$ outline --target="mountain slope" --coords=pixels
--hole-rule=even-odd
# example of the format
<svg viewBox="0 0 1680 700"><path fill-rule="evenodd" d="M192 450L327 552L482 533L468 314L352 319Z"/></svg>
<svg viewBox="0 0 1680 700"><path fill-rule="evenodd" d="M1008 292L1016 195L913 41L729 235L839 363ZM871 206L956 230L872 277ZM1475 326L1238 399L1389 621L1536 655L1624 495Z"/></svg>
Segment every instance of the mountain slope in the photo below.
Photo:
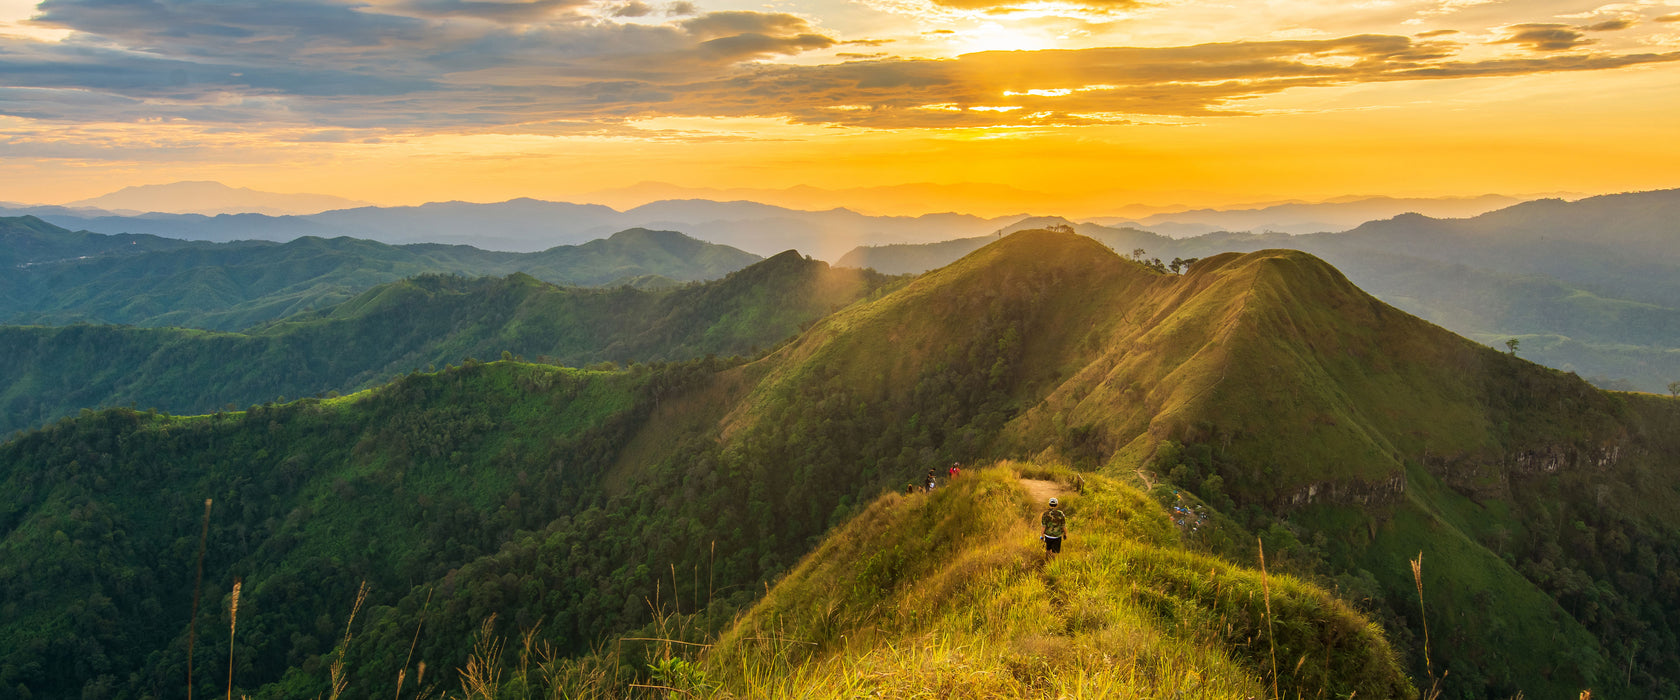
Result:
<svg viewBox="0 0 1680 700"><path fill-rule="evenodd" d="M82 409L131 404L190 415L293 397L357 391L414 369L456 363L468 357L494 358L505 352L575 366L603 362L665 362L713 355L751 355L797 333L800 326L883 286L885 277L855 270L836 270L789 252L728 275L724 280L658 292L562 288L519 274L497 279L424 276L377 287L334 307L295 315L243 333L217 333L183 329L102 326L0 327L0 353L11 359L0 371L0 433L46 423ZM675 250L660 250L662 255L706 257L707 245L670 233ZM615 240L597 245L595 259L622 259L608 247L643 246Z"/></svg>
<svg viewBox="0 0 1680 700"><path fill-rule="evenodd" d="M1469 693L1562 692L1616 681L1605 660L1676 643L1664 630L1676 592L1621 575L1633 554L1604 557L1596 545L1563 555L1555 549L1573 536L1554 526L1561 510L1619 533L1620 552L1645 548L1661 559L1680 542L1680 521L1633 505L1638 491L1668 493L1677 478L1661 466L1680 452L1672 435L1640 426L1672 422L1680 405L1605 394L1580 381L1459 338L1366 296L1323 262L1293 250L1216 256L1178 276L1152 272L1076 235L1028 231L1009 236L878 301L852 307L826 319L764 366L749 395L724 423L724 436L745 450L741 466L764 462L794 465L789 470L752 472L767 493L784 493L795 484L902 483L923 465L991 457L1057 457L1123 474L1151 470L1265 530L1300 565L1360 586L1395 621L1411 617L1412 582L1402 563L1424 548L1431 553L1430 579L1445 587L1475 571L1497 596L1491 601L1456 596L1449 616L1431 622L1465 630L1436 649L1462 663L1451 683ZM766 537L800 538L804 531L768 523L805 521L847 502L831 490L800 510L738 511ZM1587 571L1616 601L1612 616L1577 616L1562 607L1583 589L1579 582L1561 586L1549 570ZM1605 514L1588 493L1626 493L1630 503ZM1637 643L1621 636L1629 624L1653 631ZM1641 686L1655 692L1673 692L1655 673ZM1653 655L1665 668L1680 659L1666 651Z"/></svg>

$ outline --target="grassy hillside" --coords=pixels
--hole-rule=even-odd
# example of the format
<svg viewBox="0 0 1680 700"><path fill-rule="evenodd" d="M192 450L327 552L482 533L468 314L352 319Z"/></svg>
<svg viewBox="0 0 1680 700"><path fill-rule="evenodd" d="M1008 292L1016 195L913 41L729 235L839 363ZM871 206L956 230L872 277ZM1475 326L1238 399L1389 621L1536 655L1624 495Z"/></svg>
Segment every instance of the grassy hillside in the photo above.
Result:
<svg viewBox="0 0 1680 700"><path fill-rule="evenodd" d="M709 650L697 667L724 694L741 697L789 697L815 690L815 697L1180 697L1270 697L1276 656L1276 687L1283 697L1416 697L1380 630L1333 596L1291 576L1269 575L1191 550L1163 507L1135 489L1093 476L1076 493L1073 472L1006 465L972 473L930 494L883 496L826 539ZM1047 563L1036 522L1045 505L1022 489L1019 473L1056 478L1069 522L1069 540L1062 554Z"/></svg>
<svg viewBox="0 0 1680 700"><path fill-rule="evenodd" d="M817 503L738 511L766 537L799 540L811 530L769 522L811 522L862 497L845 495L845 483L901 484L927 465L985 457L1058 458L1124 476L1171 480L1270 539L1292 568L1356 590L1403 636L1415 671L1423 668L1410 574L1400 563L1425 550L1439 585L1482 578L1493 593L1432 611L1432 624L1461 630L1436 648L1462 665L1450 681L1455 693L1554 693L1633 682L1652 692L1674 693L1663 673L1629 674L1626 659L1665 669L1676 662L1670 619L1680 601L1650 573L1632 575L1629 568L1670 559L1680 538L1675 516L1586 497L1586 493L1667 493L1677 485L1671 466L1680 446L1651 426L1674 419L1680 403L1604 393L1575 378L1472 343L1376 301L1320 260L1291 250L1211 257L1181 275L1162 274L1116 256L1086 237L1031 231L1015 234L915 281L894 295L831 316L756 370L750 395L723 424L744 469L766 462L792 468L751 472L774 495L802 483ZM1619 612L1590 616L1565 609L1581 594ZM1617 556L1606 558L1595 521L1613 518ZM1623 677L1610 673L1615 658L1624 659Z"/></svg>
<svg viewBox="0 0 1680 700"><path fill-rule="evenodd" d="M555 284L582 286L613 285L653 274L678 281L715 279L759 260L758 256L666 231L626 230L607 239L526 254L488 251L461 245L423 244L396 246L359 239L302 237L283 244L261 241L214 243L125 235L117 236L65 231L30 217L0 219L0 238L9 244L10 264L0 265L0 320L16 324L101 323L189 327L227 331L342 302L372 287L421 274L504 275L521 272Z"/></svg>
<svg viewBox="0 0 1680 700"><path fill-rule="evenodd" d="M707 355L751 355L797 333L801 326L881 287L888 278L855 270L836 270L789 252L717 281L662 291L562 288L519 274L499 279L426 276L384 285L328 309L301 314L242 333L219 333L184 329L101 326L0 327L0 353L11 359L0 372L0 433L40 425L85 408L130 405L189 415L292 397L361 390L413 369L509 354L573 366L612 362L684 360Z"/></svg>

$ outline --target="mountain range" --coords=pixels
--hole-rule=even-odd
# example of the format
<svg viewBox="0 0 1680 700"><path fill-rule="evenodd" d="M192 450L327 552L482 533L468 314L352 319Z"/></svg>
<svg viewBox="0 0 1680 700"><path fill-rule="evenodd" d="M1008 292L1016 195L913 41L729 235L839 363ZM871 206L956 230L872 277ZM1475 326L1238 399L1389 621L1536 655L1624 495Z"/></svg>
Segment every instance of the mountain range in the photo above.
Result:
<svg viewBox="0 0 1680 700"><path fill-rule="evenodd" d="M362 207L302 216L272 216L261 214L149 214L130 216L59 207L0 208L0 216L34 216L64 228L114 234L150 234L163 237L221 242L254 240L284 242L303 237L367 239L393 245L424 244L462 245L497 251L536 252L563 245L576 245L631 228L669 229L766 257L793 248L831 261L857 245L892 242L923 242L988 233L1022 217L991 219L959 214L931 214L914 217L869 217L849 210L801 211L748 202L718 202L703 200L661 201L620 212L604 206L518 199L494 204L448 202L406 207Z"/></svg>
<svg viewBox="0 0 1680 700"><path fill-rule="evenodd" d="M1002 230L1066 225L1128 256L1141 249L1147 259L1197 258L1222 252L1288 248L1309 252L1335 265L1360 287L1405 310L1492 346L1516 338L1525 357L1590 377L1612 387L1662 392L1680 376L1680 265L1680 233L1673 224L1680 216L1680 189L1597 197L1577 201L1537 200L1466 219L1438 219L1412 214L1367 223L1346 232L1307 235L1216 233L1177 240L1148 231L1047 218L1027 219ZM932 244L862 247L842 257L837 264L869 267L897 275L937 268L996 239L988 236Z"/></svg>
<svg viewBox="0 0 1680 700"><path fill-rule="evenodd" d="M1174 275L1068 231L1026 230L1002 237L946 266L860 296L765 355L584 371L506 360L414 373L362 393L188 418L118 408L80 415L0 445L0 687L51 695L147 696L186 678L187 629L202 630L197 691L223 693L234 660L233 693L288 698L328 692L341 674L364 696L393 695L416 658L436 669L531 669L473 643L518 637L569 660L539 670L553 692L622 678L712 688L739 668L735 689L799 678L986 693L980 680L913 675L985 667L1032 688L1032 678L1089 678L1152 692L1186 691L1162 677L1208 679L1212 694L1233 697L1272 685L1305 696L1408 697L1438 681L1449 697L1679 696L1680 516L1667 502L1680 484L1680 399L1602 391L1573 376L1467 340L1370 297L1320 258L1289 249L1207 255ZM1036 502L1020 478L1054 481L1069 492L1071 546L1101 547L1048 565L1029 555ZM906 482L957 460L982 470L959 489L900 498ZM205 606L189 606L200 527L205 533ZM718 645L711 657L675 654L658 639ZM230 636L228 590L243 583L237 630ZM874 682L845 672L884 667Z"/></svg>
<svg viewBox="0 0 1680 700"><path fill-rule="evenodd" d="M762 258L737 249L706 243L675 232L630 229L603 239L524 254L433 244L389 245L363 239L302 237L285 243L250 241L219 243L180 240L145 234L108 235L67 231L32 217L0 219L0 320L13 324L94 323L184 327L228 331L343 302L372 287L421 274L502 275L521 272L552 283L577 286L665 286L721 277Z"/></svg>

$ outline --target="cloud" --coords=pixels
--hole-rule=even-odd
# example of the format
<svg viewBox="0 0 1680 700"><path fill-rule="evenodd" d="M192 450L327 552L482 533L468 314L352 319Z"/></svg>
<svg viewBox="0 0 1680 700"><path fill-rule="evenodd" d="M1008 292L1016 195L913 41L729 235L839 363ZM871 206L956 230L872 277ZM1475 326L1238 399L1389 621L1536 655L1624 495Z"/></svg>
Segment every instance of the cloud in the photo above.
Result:
<svg viewBox="0 0 1680 700"><path fill-rule="evenodd" d="M699 13L698 7L693 3L682 0L668 3L665 7L665 12L666 16L688 16L695 15Z"/></svg>
<svg viewBox="0 0 1680 700"><path fill-rule="evenodd" d="M1457 30L1449 29L1442 29L1423 32L1415 35L1418 38L1430 38L1461 33Z"/></svg>
<svg viewBox="0 0 1680 700"><path fill-rule="evenodd" d="M1634 21L1626 19L1619 19L1605 21L1589 25L1577 27L1582 30L1591 32L1618 31L1630 28L1636 24Z"/></svg>
<svg viewBox="0 0 1680 700"><path fill-rule="evenodd" d="M633 0L616 6L612 8L610 15L614 17L644 17L653 14L655 8L637 0Z"/></svg>
<svg viewBox="0 0 1680 700"><path fill-rule="evenodd" d="M942 60L853 53L818 59L809 52L886 43L868 38L840 40L792 13L737 11L699 13L683 2L662 6L682 16L656 21L621 22L611 15L649 17L660 7L643 0L613 0L609 3L370 0L352 6L332 0L143 0L51 0L41 5L41 21L77 32L64 42L0 38L0 114L64 125L103 123L184 123L206 128L289 128L295 140L349 140L431 133L629 133L637 121L665 117L749 117L878 129L938 127L1034 127L1129 122L1148 117L1201 118L1249 115L1248 101L1279 92L1359 84L1592 70L1680 60L1679 53L1565 53L1588 43L1581 28L1558 24L1511 25L1497 43L1515 45L1514 55L1466 60L1444 30L1417 36L1361 35L1309 40L1246 41L1176 46L980 52ZM542 21L512 23L521 12Z"/></svg>
<svg viewBox="0 0 1680 700"><path fill-rule="evenodd" d="M1028 0L930 0L936 5L958 10L987 10L1007 12L1022 8L1026 5L1033 4ZM1088 9L1108 12L1143 8L1147 3L1140 0L1061 0L1067 4L1076 5Z"/></svg>
<svg viewBox="0 0 1680 700"><path fill-rule="evenodd" d="M469 17L509 23L520 23L540 20L562 10L574 9L588 4L588 0L413 0L404 4L404 8L423 15L438 17Z"/></svg>
<svg viewBox="0 0 1680 700"><path fill-rule="evenodd" d="M1520 24L1507 28L1508 36L1494 42L1496 44L1515 44L1534 51L1563 51L1593 43L1593 40L1585 39L1581 31L1567 25L1559 24Z"/></svg>
<svg viewBox="0 0 1680 700"><path fill-rule="evenodd" d="M1675 22L1680 21L1680 13L1676 13L1672 14L1664 15L1654 18L1654 21L1661 22Z"/></svg>

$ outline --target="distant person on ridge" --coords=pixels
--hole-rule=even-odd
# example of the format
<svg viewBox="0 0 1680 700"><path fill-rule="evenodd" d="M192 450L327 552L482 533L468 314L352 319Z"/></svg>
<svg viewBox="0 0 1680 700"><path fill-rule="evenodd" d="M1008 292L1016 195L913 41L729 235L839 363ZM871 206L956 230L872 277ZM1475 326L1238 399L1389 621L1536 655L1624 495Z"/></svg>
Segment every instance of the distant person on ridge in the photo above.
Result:
<svg viewBox="0 0 1680 700"><path fill-rule="evenodd" d="M955 480L961 473L960 463L954 462L948 471L949 480Z"/></svg>
<svg viewBox="0 0 1680 700"><path fill-rule="evenodd" d="M1049 509L1042 515L1041 520L1043 531L1041 538L1046 544L1047 557L1057 554L1061 551L1061 545L1066 536L1066 516L1059 508L1059 500L1053 496L1048 502Z"/></svg>
<svg viewBox="0 0 1680 700"><path fill-rule="evenodd" d="M931 492L936 486L936 473L934 469L929 469L926 478L926 489Z"/></svg>

